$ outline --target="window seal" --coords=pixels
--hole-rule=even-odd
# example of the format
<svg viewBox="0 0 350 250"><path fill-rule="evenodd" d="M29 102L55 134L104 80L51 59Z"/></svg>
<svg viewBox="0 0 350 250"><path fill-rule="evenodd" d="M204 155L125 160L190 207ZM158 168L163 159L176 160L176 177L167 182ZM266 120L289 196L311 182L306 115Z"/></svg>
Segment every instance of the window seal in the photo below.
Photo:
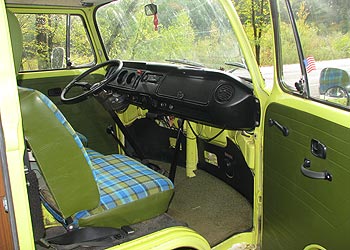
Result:
<svg viewBox="0 0 350 250"><path fill-rule="evenodd" d="M66 63L66 68L70 69L72 65L72 62L70 60L70 51L71 37L70 32L71 34L71 14L67 14L66 17L66 53L65 57Z"/></svg>
<svg viewBox="0 0 350 250"><path fill-rule="evenodd" d="M304 55L298 30L296 22L294 16L292 7L290 3L290 0L285 0L286 5L289 16L289 19L291 23L295 41L299 58L299 62L302 74L300 81L304 81L302 83L303 88L299 93L305 98L309 98L310 94L308 80L308 78L305 65L303 63L305 58Z"/></svg>
<svg viewBox="0 0 350 250"><path fill-rule="evenodd" d="M288 13L290 24L292 27L294 38L296 44L300 67L302 75L300 81L302 81L303 87L303 91L299 92L285 84L283 78L283 71L282 48L282 43L279 35L281 31L280 30L280 13L277 1L270 1L270 7L271 11L274 35L275 50L276 60L276 64L275 64L277 76L278 83L282 89L284 91L290 94L308 99L310 98L308 80L305 65L303 64L304 56L300 39L297 27L291 5L289 0L284 0Z"/></svg>
<svg viewBox="0 0 350 250"><path fill-rule="evenodd" d="M94 25L96 28L96 32L98 36L99 41L102 46L101 46L104 56L107 59L105 60L109 60L109 57L105 47L105 45L103 41L102 36L100 32L100 31L96 18L97 11L102 7L110 3L108 2L105 3L100 5L96 8L94 8L93 13L93 17Z"/></svg>

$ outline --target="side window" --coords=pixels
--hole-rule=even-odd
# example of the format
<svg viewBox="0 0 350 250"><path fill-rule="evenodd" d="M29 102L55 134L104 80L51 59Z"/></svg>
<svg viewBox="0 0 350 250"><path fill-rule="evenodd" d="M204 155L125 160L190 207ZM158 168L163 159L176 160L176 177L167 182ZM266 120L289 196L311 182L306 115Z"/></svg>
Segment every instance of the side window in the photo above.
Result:
<svg viewBox="0 0 350 250"><path fill-rule="evenodd" d="M279 74L279 79L282 86L286 89L290 91L296 91L295 83L300 81L302 78L302 72L300 67L300 63L299 56L294 33L291 21L289 17L288 11L285 4L280 4L280 24L279 29L281 46L280 47L281 58L282 70L280 76Z"/></svg>
<svg viewBox="0 0 350 250"><path fill-rule="evenodd" d="M303 57L299 57L299 70L295 69L295 78L290 80L290 83L296 82L300 69L303 68L304 72L305 87L308 93L308 97L334 106L344 107L350 108L350 95L349 97L350 86L350 16L348 15L349 1L321 1L305 0L303 1L292 1L291 8L294 16L300 39ZM282 41L282 58L288 57L298 50L290 49L291 44L288 39ZM287 1L280 0L282 27L284 23L283 14ZM286 70L287 62L284 66L283 72L285 76ZM281 35L285 31L281 29Z"/></svg>
<svg viewBox="0 0 350 250"><path fill-rule="evenodd" d="M92 47L88 38L87 33L85 28L81 17L76 15L70 15L71 21L70 44L70 61L72 65L77 67L88 66L94 63L94 55Z"/></svg>
<svg viewBox="0 0 350 250"><path fill-rule="evenodd" d="M79 15L51 14L16 14L21 26L23 37L23 54L22 58L21 71L36 71L45 70L64 69L74 67L82 67L94 64L95 60L94 53L82 19Z"/></svg>
<svg viewBox="0 0 350 250"><path fill-rule="evenodd" d="M302 18L299 22L300 24L298 28L302 33L300 37L304 52L305 58L304 63L306 67L310 97L343 106L350 107L349 99L350 81L350 28L349 1L332 1L328 3L318 3L309 0L299 7L302 12Z"/></svg>

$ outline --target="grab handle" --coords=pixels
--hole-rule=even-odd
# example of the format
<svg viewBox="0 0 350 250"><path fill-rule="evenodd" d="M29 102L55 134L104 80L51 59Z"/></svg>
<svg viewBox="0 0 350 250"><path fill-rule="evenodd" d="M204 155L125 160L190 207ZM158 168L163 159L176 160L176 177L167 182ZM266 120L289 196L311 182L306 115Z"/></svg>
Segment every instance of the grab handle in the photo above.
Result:
<svg viewBox="0 0 350 250"><path fill-rule="evenodd" d="M327 170L319 172L315 171L313 171L309 169L311 165L311 161L305 158L304 161L303 165L301 167L301 171L304 176L308 177L308 178L325 180L332 181L333 177L332 176Z"/></svg>

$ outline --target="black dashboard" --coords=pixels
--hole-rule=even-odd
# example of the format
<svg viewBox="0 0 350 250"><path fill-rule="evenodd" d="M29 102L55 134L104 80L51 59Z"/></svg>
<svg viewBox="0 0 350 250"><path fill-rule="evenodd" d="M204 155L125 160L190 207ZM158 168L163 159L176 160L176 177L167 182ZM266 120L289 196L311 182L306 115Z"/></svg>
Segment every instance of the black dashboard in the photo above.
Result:
<svg viewBox="0 0 350 250"><path fill-rule="evenodd" d="M112 82L108 83L107 88L113 92L124 96L126 101L131 104L147 109L152 113L174 115L177 117L190 120L217 127L228 129L251 129L259 125L260 115L260 107L258 99L253 94L253 90L251 84L243 79L237 77L223 71L166 64L124 61L123 66L117 76ZM107 75L113 73L117 67L112 67L108 69Z"/></svg>

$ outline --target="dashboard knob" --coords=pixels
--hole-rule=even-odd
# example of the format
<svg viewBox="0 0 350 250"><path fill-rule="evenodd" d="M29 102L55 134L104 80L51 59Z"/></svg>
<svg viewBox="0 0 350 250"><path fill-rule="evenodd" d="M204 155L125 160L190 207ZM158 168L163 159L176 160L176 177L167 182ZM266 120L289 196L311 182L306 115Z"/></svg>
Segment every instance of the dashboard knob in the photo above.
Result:
<svg viewBox="0 0 350 250"><path fill-rule="evenodd" d="M182 91L178 91L177 94L177 98L182 99L183 99L185 95L184 94Z"/></svg>

